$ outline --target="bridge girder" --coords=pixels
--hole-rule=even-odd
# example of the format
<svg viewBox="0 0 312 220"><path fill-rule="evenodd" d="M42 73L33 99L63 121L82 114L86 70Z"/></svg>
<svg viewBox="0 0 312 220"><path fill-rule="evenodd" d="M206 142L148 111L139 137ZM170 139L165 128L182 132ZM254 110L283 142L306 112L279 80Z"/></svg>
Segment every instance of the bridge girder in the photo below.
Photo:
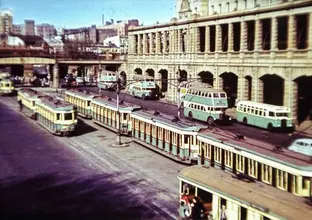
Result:
<svg viewBox="0 0 312 220"><path fill-rule="evenodd" d="M30 64L39 65L54 64L56 63L55 59L49 58L30 57L9 57L7 58L0 58L0 65L19 65Z"/></svg>

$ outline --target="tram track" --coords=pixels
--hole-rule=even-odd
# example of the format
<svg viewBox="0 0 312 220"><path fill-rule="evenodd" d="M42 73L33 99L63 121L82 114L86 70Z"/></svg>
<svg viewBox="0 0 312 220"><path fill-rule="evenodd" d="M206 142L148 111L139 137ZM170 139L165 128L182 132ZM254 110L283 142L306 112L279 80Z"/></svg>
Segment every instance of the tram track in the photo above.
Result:
<svg viewBox="0 0 312 220"><path fill-rule="evenodd" d="M88 161L89 164L102 172L118 175L118 181L124 181L129 180L137 184L134 186L128 186L129 191L133 192L138 202L159 215L156 219L161 219L161 215L165 219L175 219L177 211L176 201L178 200L178 192L174 193L178 188L177 180L173 185L172 183L166 184L165 179L166 175L176 176L182 165L177 165L173 162L167 162L167 159L147 149L130 144L129 148L111 148L107 146L113 144L115 139L110 137L115 134L95 124L91 121L86 119L80 119L88 126L96 127L97 131L76 136L68 137L56 137L56 139L72 149ZM7 97L5 104L10 106L11 109L19 112L18 106L16 101L16 97ZM167 172L165 172L161 159L149 159L156 157L161 158L168 163ZM122 157L120 156L131 154L131 151L133 155ZM38 124L30 119L29 119L31 123ZM149 164L145 165L140 163L144 162ZM165 175L158 175L163 172ZM103 136L107 136L104 141ZM158 168L160 164L162 167ZM41 129L45 129L38 126Z"/></svg>

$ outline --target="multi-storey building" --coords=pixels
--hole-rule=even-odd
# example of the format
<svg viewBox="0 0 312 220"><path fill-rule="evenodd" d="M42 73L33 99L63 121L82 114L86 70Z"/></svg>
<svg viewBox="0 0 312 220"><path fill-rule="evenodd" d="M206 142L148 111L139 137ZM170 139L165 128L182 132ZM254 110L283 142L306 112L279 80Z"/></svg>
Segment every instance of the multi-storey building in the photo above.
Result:
<svg viewBox="0 0 312 220"><path fill-rule="evenodd" d="M49 24L38 24L40 25L36 25L35 30L36 28L35 33L35 35L45 38L53 37L56 36L56 30L54 26Z"/></svg>
<svg viewBox="0 0 312 220"><path fill-rule="evenodd" d="M12 29L12 33L15 34L22 34L22 29L23 29L22 25L17 24L13 24Z"/></svg>
<svg viewBox="0 0 312 220"><path fill-rule="evenodd" d="M0 13L0 33L8 33L12 32L13 27L12 20L12 12L9 10L1 10Z"/></svg>
<svg viewBox="0 0 312 220"><path fill-rule="evenodd" d="M24 20L24 26L22 32L23 35L35 35L35 21L33 20Z"/></svg>
<svg viewBox="0 0 312 220"><path fill-rule="evenodd" d="M312 83L312 0L282 0L262 1L237 0L233 1L215 0L177 0L178 16L167 23L146 26L142 26L129 29L129 47L128 62L119 69L129 75L136 74L149 74L158 79L176 79L180 77L196 78L201 77L203 82L211 83L215 88L224 89L232 100L249 100L291 107L294 119L304 120L312 108L312 96L310 90ZM175 102L177 95L177 87L170 82L166 94L167 100Z"/></svg>

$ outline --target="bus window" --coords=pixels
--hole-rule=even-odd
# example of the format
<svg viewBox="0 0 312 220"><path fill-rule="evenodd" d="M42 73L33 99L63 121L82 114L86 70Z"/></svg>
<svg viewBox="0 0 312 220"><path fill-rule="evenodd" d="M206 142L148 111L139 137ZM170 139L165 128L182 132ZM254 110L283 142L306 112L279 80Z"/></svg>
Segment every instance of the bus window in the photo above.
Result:
<svg viewBox="0 0 312 220"><path fill-rule="evenodd" d="M270 117L274 117L275 116L274 112L271 112L270 110L269 115Z"/></svg>
<svg viewBox="0 0 312 220"><path fill-rule="evenodd" d="M219 94L217 93L213 93L213 97L215 98L219 98Z"/></svg>
<svg viewBox="0 0 312 220"><path fill-rule="evenodd" d="M220 97L222 98L226 98L226 97L225 93L220 93Z"/></svg>
<svg viewBox="0 0 312 220"><path fill-rule="evenodd" d="M279 117L288 117L288 113L276 113L276 116Z"/></svg>
<svg viewBox="0 0 312 220"><path fill-rule="evenodd" d="M208 96L210 99L212 96L212 94L210 92Z"/></svg>

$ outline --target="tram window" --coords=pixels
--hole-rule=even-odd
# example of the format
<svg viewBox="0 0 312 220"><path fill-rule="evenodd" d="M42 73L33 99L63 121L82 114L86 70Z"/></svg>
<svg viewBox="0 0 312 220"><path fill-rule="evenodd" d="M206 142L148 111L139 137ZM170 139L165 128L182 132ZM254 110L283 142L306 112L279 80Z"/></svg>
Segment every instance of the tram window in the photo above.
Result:
<svg viewBox="0 0 312 220"><path fill-rule="evenodd" d="M273 114L275 113L270 111L269 114L270 117L274 117L275 114Z"/></svg>
<svg viewBox="0 0 312 220"><path fill-rule="evenodd" d="M32 106L35 106L35 101L32 101Z"/></svg>
<svg viewBox="0 0 312 220"><path fill-rule="evenodd" d="M189 136L187 135L185 135L184 138L184 143L187 144L188 144L189 140Z"/></svg>
<svg viewBox="0 0 312 220"><path fill-rule="evenodd" d="M65 113L64 116L64 120L72 120L72 113Z"/></svg>
<svg viewBox="0 0 312 220"><path fill-rule="evenodd" d="M129 114L123 114L123 120L127 120L127 115Z"/></svg>
<svg viewBox="0 0 312 220"><path fill-rule="evenodd" d="M57 119L55 120L60 120L62 118L60 116L62 115L59 113L55 114L57 115Z"/></svg>
<svg viewBox="0 0 312 220"><path fill-rule="evenodd" d="M90 106L91 102L92 101L87 101L87 106Z"/></svg>

